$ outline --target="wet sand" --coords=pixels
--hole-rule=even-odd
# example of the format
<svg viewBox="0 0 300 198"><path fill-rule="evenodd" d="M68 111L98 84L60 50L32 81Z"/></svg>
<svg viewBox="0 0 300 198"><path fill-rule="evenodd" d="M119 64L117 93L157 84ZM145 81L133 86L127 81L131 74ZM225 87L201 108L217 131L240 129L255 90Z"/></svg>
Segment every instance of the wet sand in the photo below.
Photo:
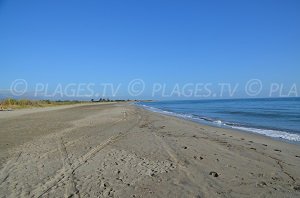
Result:
<svg viewBox="0 0 300 198"><path fill-rule="evenodd" d="M147 111L125 103L117 104L94 104L35 111L28 110L24 113L0 112L0 197L300 197L300 146L273 140L264 136L207 126Z"/></svg>

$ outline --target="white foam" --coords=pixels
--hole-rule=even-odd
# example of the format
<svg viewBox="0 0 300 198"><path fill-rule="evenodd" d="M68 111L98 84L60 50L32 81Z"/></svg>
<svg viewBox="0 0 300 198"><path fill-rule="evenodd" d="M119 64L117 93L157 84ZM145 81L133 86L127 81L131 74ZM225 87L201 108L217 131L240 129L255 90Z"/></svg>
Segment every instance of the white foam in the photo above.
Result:
<svg viewBox="0 0 300 198"><path fill-rule="evenodd" d="M185 118L189 119L193 119L194 117L191 115L185 114L181 114L168 111L162 110L157 108L144 105L137 104L138 106L142 106L145 109L149 110L153 112L161 113L162 114L169 115L177 117Z"/></svg>
<svg viewBox="0 0 300 198"><path fill-rule="evenodd" d="M206 123L212 123L216 126L225 126L236 129L249 132L256 133L275 138L279 138L291 141L296 141L300 142L300 134L289 133L284 131L265 129L253 128L249 127L233 126L228 125L223 122L220 120L212 121L212 122L204 120L200 118L187 114L180 114L167 111L152 107L144 105L137 104L137 105L154 112L161 113L167 115L169 115L186 119L193 120L197 122Z"/></svg>
<svg viewBox="0 0 300 198"><path fill-rule="evenodd" d="M215 120L217 121L212 121L218 125L222 125L224 123L220 120Z"/></svg>
<svg viewBox="0 0 300 198"><path fill-rule="evenodd" d="M292 141L300 141L300 135L298 134L289 133L284 131L273 130L265 129L251 128L235 126L231 126L232 128L241 130L246 131L252 132L264 135L271 137L278 138L280 138Z"/></svg>

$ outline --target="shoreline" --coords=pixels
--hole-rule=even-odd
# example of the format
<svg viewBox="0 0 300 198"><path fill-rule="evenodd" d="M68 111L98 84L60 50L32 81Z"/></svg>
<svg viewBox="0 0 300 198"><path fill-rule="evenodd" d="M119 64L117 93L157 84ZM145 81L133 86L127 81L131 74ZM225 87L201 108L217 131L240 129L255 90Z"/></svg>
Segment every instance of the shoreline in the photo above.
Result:
<svg viewBox="0 0 300 198"><path fill-rule="evenodd" d="M238 126L234 127L226 124L222 122L222 124L218 124L214 122L205 120L206 119L200 118L195 118L191 115L185 114L181 114L170 111L166 111L161 109L145 105L141 105L134 103L132 104L136 106L136 107L152 112L173 117L200 124L200 125L204 125L223 129L233 130L238 132L255 134L260 136L270 138L276 141L279 141L300 146L300 141L287 139L288 138L279 137L275 137L279 135L278 134L274 136L270 135L267 135L265 131L272 132L287 134L287 135L291 136L295 135L298 136L299 134L292 132L283 131L279 129L275 129L259 128L255 127L253 128L249 126L248 127ZM259 133L261 132L256 132L258 130L263 132Z"/></svg>
<svg viewBox="0 0 300 198"><path fill-rule="evenodd" d="M0 194L9 197L38 197L42 196L57 197L67 196L94 197L228 197L300 197L300 175L299 171L300 155L300 147L255 134L239 132L232 130L203 125L190 121L153 112L125 103L103 105L95 104L78 106L50 111L35 112L7 118L0 118L1 131L0 168ZM13 144L7 147L7 143Z"/></svg>
<svg viewBox="0 0 300 198"><path fill-rule="evenodd" d="M185 122L187 122L196 126L197 127L203 127L207 128L211 131L220 131L229 133L238 137L244 138L242 137L252 138L258 141L259 142L272 142L275 144L286 144L300 148L300 143L287 140L283 139L279 139L268 136L261 134L253 132L241 130L233 128L227 127L220 127L218 126L201 123L190 119L186 119L181 117L177 117L176 115L169 115L158 112L155 112L138 106L134 106L137 108L148 112L158 116L164 116L168 118L171 118Z"/></svg>

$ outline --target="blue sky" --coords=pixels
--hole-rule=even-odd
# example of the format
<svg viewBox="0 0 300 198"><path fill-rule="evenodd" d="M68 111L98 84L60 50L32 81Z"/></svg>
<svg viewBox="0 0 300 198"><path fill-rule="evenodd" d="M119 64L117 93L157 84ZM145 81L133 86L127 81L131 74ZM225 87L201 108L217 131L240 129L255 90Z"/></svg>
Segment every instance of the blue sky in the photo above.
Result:
<svg viewBox="0 0 300 198"><path fill-rule="evenodd" d="M14 79L24 79L31 85L41 82L50 84L53 88L58 83L97 83L110 82L115 84L128 82L133 79L138 78L142 79L148 84L156 82L166 83L171 86L176 83L196 82L216 84L221 82L242 83L253 78L261 79L265 83L275 82L289 84L295 83L300 87L300 0L255 0L197 1L132 0L126 1L75 1L49 0L29 1L0 0L0 60L1 74L0 83L1 89L8 89ZM146 97L150 93L146 93L142 96ZM122 97L127 97L124 91Z"/></svg>

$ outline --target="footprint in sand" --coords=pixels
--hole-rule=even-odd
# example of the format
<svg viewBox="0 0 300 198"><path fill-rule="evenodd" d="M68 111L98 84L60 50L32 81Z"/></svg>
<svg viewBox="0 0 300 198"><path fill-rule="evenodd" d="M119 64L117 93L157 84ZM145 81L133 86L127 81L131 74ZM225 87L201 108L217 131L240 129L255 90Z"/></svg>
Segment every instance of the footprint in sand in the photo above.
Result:
<svg viewBox="0 0 300 198"><path fill-rule="evenodd" d="M300 191L300 185L297 185L292 188L296 191Z"/></svg>
<svg viewBox="0 0 300 198"><path fill-rule="evenodd" d="M199 159L199 160L203 160L204 158L200 156ZM198 160L197 156L192 157L196 160L197 158Z"/></svg>
<svg viewBox="0 0 300 198"><path fill-rule="evenodd" d="M267 186L266 182L262 181L260 182L259 182L255 185L258 187L262 187L260 188Z"/></svg>
<svg viewBox="0 0 300 198"><path fill-rule="evenodd" d="M212 171L208 174L214 177L218 177L220 175L216 172Z"/></svg>

